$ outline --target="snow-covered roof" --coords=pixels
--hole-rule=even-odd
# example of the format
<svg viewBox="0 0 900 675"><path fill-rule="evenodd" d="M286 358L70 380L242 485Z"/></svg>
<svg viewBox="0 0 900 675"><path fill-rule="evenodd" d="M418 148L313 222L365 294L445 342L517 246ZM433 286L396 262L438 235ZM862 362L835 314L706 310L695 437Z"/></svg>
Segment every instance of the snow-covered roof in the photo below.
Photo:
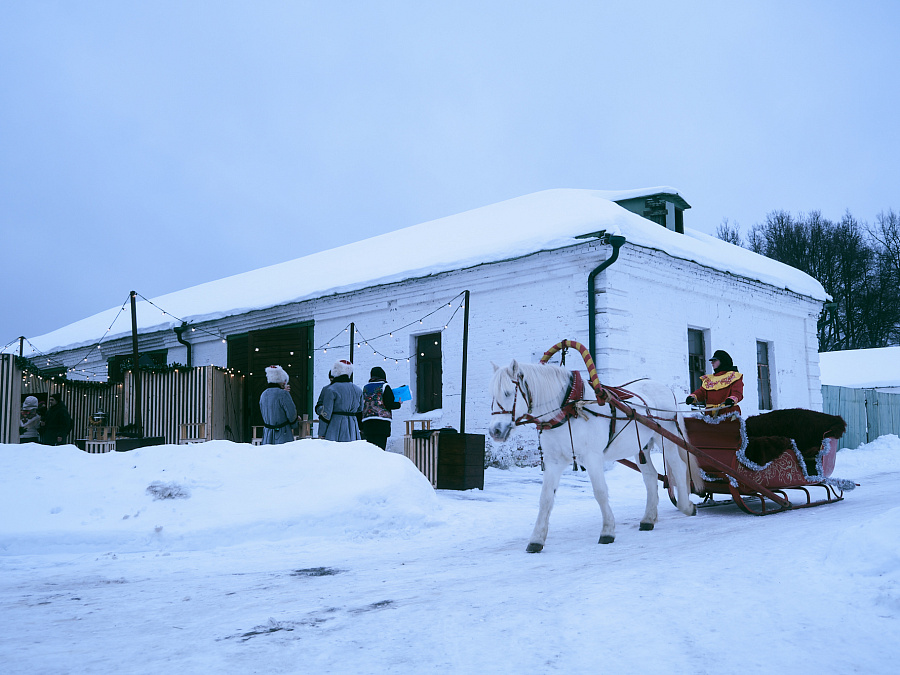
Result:
<svg viewBox="0 0 900 675"><path fill-rule="evenodd" d="M667 194L676 195L684 199L684 198L676 188L669 186L658 186L654 187L612 191L610 190L597 190L592 192L598 196L611 201L616 202L662 194Z"/></svg>
<svg viewBox="0 0 900 675"><path fill-rule="evenodd" d="M190 322L204 321L385 283L390 283L578 244L578 236L603 230L626 238L629 243L659 249L671 255L824 301L827 297L820 283L798 270L686 227L684 235L670 231L617 205L612 201L662 192L677 194L674 188L664 187L619 192L553 188L398 230L322 252L199 285L150 299L155 305ZM118 306L30 340L39 351L50 352L92 344L102 337L120 310ZM174 327L178 323L144 301L137 305L139 333ZM107 340L131 332L127 321L117 321Z"/></svg>
<svg viewBox="0 0 900 675"><path fill-rule="evenodd" d="M858 388L900 387L900 346L892 347L841 351L820 353L820 380L823 385L828 385Z"/></svg>

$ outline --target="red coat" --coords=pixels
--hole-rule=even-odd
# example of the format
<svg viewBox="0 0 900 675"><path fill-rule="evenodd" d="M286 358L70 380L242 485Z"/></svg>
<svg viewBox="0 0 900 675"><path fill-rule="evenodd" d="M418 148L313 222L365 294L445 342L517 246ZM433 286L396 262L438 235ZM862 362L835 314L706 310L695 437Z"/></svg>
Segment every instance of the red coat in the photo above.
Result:
<svg viewBox="0 0 900 675"><path fill-rule="evenodd" d="M731 398L738 404L743 398L744 383L742 374L736 371L726 371L716 374L701 376L702 386L691 394L697 401L704 404L708 407L718 406L724 403L726 399ZM728 408L728 412L741 412L739 406L735 405L734 407Z"/></svg>

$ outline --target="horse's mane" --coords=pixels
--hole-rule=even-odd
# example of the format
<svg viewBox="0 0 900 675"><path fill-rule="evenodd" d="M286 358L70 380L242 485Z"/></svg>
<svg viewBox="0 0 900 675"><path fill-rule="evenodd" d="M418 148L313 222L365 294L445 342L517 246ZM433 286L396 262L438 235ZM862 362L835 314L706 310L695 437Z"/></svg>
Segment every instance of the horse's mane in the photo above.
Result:
<svg viewBox="0 0 900 675"><path fill-rule="evenodd" d="M547 410L559 405L569 385L571 374L570 370L560 366L545 364L540 365L519 363L518 366L524 377L532 396L532 404L536 411ZM493 394L495 399L500 398L505 379L509 387L513 387L513 378L510 372L510 366L498 370L493 382Z"/></svg>

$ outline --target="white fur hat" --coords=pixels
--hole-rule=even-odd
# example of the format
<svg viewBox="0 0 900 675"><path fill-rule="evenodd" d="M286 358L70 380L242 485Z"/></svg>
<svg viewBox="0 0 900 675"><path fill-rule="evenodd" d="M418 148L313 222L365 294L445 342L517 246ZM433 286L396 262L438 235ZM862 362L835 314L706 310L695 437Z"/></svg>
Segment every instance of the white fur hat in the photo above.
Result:
<svg viewBox="0 0 900 675"><path fill-rule="evenodd" d="M336 378L343 375L350 376L353 374L353 365L349 361L341 359L335 362L330 372L333 377Z"/></svg>
<svg viewBox="0 0 900 675"><path fill-rule="evenodd" d="M29 396L25 398L22 406L24 410L33 410L37 409L39 403L37 398L33 396Z"/></svg>
<svg viewBox="0 0 900 675"><path fill-rule="evenodd" d="M289 376L280 365L273 365L266 368L266 373L267 381L272 384L286 384L289 380Z"/></svg>

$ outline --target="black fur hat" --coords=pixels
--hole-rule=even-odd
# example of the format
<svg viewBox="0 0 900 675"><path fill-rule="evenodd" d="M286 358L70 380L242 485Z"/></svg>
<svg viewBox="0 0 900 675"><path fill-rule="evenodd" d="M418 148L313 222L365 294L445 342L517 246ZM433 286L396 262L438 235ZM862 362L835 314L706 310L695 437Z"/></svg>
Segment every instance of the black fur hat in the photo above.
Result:
<svg viewBox="0 0 900 675"><path fill-rule="evenodd" d="M370 369L370 379L375 380L382 380L386 381L386 374L384 370L380 366L376 366Z"/></svg>
<svg viewBox="0 0 900 675"><path fill-rule="evenodd" d="M710 360L710 361L717 360L720 362L718 367L714 369L716 373L732 370L735 370L732 358L725 350L716 350Z"/></svg>

